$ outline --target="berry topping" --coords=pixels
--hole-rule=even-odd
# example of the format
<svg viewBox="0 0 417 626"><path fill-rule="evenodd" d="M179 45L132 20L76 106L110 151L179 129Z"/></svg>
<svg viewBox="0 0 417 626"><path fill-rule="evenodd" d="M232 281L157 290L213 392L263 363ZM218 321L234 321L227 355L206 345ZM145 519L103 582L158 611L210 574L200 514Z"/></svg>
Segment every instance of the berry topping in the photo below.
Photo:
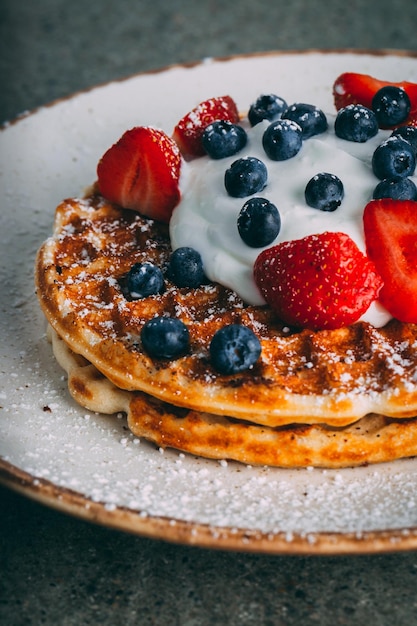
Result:
<svg viewBox="0 0 417 626"><path fill-rule="evenodd" d="M239 214L237 222L238 230L241 238L247 245L254 248L267 246L274 241L280 231L281 221L279 212L275 205L268 200L260 197L253 197L244 204Z"/></svg>
<svg viewBox="0 0 417 626"><path fill-rule="evenodd" d="M375 113L379 126L384 127L394 126L403 122L407 119L411 108L410 100L405 90L399 87L391 85L388 85L379 89L372 99L372 109Z"/></svg>
<svg viewBox="0 0 417 626"><path fill-rule="evenodd" d="M336 175L328 173L317 173L307 184L305 190L305 198L306 202L310 207L329 212L335 211L340 205L344 196L344 189L342 181Z"/></svg>
<svg viewBox="0 0 417 626"><path fill-rule="evenodd" d="M279 120L269 125L263 135L262 141L263 147L267 155L271 160L280 161L289 159L295 156L300 150L302 146L302 130L298 123L289 120Z"/></svg>
<svg viewBox="0 0 417 626"><path fill-rule="evenodd" d="M182 154L187 161L200 156L204 156L205 152L202 142L202 137L204 130L207 126L215 121L222 120L227 120L235 124L239 122L239 115L236 104L230 96L222 96L208 99L202 102L182 118L178 123L173 132L173 138L177 143Z"/></svg>
<svg viewBox="0 0 417 626"><path fill-rule="evenodd" d="M414 173L416 165L416 158L414 152L410 143L398 136L390 137L376 148L372 158L372 168L375 175L381 180L397 176L408 177Z"/></svg>
<svg viewBox="0 0 417 626"><path fill-rule="evenodd" d="M177 287L185 287L196 288L206 282L206 277L204 272L202 260L200 254L194 249L190 247L179 247L171 255L167 272L169 278Z"/></svg>
<svg viewBox="0 0 417 626"><path fill-rule="evenodd" d="M349 72L340 75L333 84L333 92L335 105L338 110L350 104L361 104L368 108L372 108L372 101L376 93L382 88L388 85L399 87L403 89L407 94L410 100L411 106L411 110L406 123L416 121L417 105L417 84L405 81L401 82L392 82L379 80L369 75Z"/></svg>
<svg viewBox="0 0 417 626"><path fill-rule="evenodd" d="M379 300L393 316L402 322L417 323L417 272L416 261L417 239L417 203L413 201L386 199L380 199L369 202L365 208L363 217L367 254L374 263L384 282L379 296Z"/></svg>
<svg viewBox="0 0 417 626"><path fill-rule="evenodd" d="M177 145L163 131L149 127L136 127L125 132L116 144L108 149L99 162L97 167L98 185L101 194L108 200L128 209L133 209L148 217L168 223L174 208L180 200L179 180L181 165L181 157Z"/></svg>
<svg viewBox="0 0 417 626"><path fill-rule="evenodd" d="M204 149L209 156L214 159L221 159L235 154L245 147L247 140L247 135L245 130L240 126L232 123L226 120L220 120L208 125L205 129L202 136L202 142Z"/></svg>
<svg viewBox="0 0 417 626"><path fill-rule="evenodd" d="M141 331L141 338L143 347L149 356L156 358L171 359L175 359L183 355L188 351L189 345L189 331L183 322L179 319L167 317L156 317L146 322Z"/></svg>
<svg viewBox="0 0 417 626"><path fill-rule="evenodd" d="M392 136L399 136L409 142L412 147L415 154L417 154L417 127L413 126L400 126L392 132Z"/></svg>
<svg viewBox="0 0 417 626"><path fill-rule="evenodd" d="M231 324L223 327L215 333L210 344L210 353L211 363L215 370L222 374L228 375L238 373L246 370L252 367L258 359L261 353L261 345L259 340L252 330L243 325L237 324Z"/></svg>
<svg viewBox="0 0 417 626"><path fill-rule="evenodd" d="M131 299L135 300L162 293L164 289L164 279L162 271L156 266L148 261L143 263L135 263L129 271L126 277L126 285L129 296Z"/></svg>
<svg viewBox="0 0 417 626"><path fill-rule="evenodd" d="M374 112L366 107L352 104L345 107L338 112L335 122L335 133L339 138L358 143L363 143L377 134L379 129L377 120Z"/></svg>
<svg viewBox="0 0 417 626"><path fill-rule="evenodd" d="M282 119L288 119L294 121L301 127L303 139L307 139L315 135L320 134L326 131L328 127L327 119L322 110L311 104L299 103L295 103L288 108L282 115Z"/></svg>
<svg viewBox="0 0 417 626"><path fill-rule="evenodd" d="M373 199L389 198L399 200L417 200L417 188L413 181L406 177L398 176L382 180L376 187L373 193Z"/></svg>
<svg viewBox="0 0 417 626"><path fill-rule="evenodd" d="M292 326L314 329L335 329L356 322L377 297L382 284L373 264L358 248L351 238L340 232L327 232L308 236L301 239L284 242L261 252L255 263L254 274L255 280L264 298L282 321Z"/></svg>
<svg viewBox="0 0 417 626"><path fill-rule="evenodd" d="M250 107L248 114L248 118L251 126L254 126L263 120L272 120L280 116L283 111L287 108L287 104L285 100L274 94L264 94L259 96L255 102Z"/></svg>
<svg viewBox="0 0 417 626"><path fill-rule="evenodd" d="M267 169L264 163L255 157L246 157L237 160L232 163L230 167L226 170L224 180L226 190L230 196L239 198L249 196L259 192L266 186L267 180Z"/></svg>

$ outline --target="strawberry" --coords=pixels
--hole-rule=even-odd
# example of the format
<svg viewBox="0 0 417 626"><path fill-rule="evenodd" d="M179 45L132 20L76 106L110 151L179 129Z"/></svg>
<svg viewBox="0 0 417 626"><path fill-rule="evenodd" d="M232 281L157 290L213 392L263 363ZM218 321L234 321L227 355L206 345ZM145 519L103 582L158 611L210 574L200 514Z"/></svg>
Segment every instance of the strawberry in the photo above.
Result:
<svg viewBox="0 0 417 626"><path fill-rule="evenodd" d="M408 118L403 124L417 126L417 83L413 83L405 81L401 82L396 82L384 81L365 74L347 72L340 75L335 81L333 87L333 93L336 109L338 110L350 104L361 104L366 107L372 109L372 100L375 94L384 86L391 85L399 87L404 89L409 97L411 102L411 109Z"/></svg>
<svg viewBox="0 0 417 626"><path fill-rule="evenodd" d="M395 200L386 198L370 201L365 208L363 217L367 254L373 261L384 282L379 297L380 302L394 317L403 322L417 323L417 202L410 200Z"/></svg>
<svg viewBox="0 0 417 626"><path fill-rule="evenodd" d="M134 127L124 133L120 139L106 151L98 163L97 170L99 191L107 199L125 208L135 210L146 216L159 221L168 222L173 210L180 198L179 181L181 166L181 155L175 142L162 131L151 127Z"/></svg>
<svg viewBox="0 0 417 626"><path fill-rule="evenodd" d="M232 98L227 96L216 97L205 100L184 116L177 124L173 132L173 138L177 143L182 154L187 161L205 154L202 142L202 136L205 128L214 121L225 120L234 123L239 122L239 115L236 104Z"/></svg>
<svg viewBox="0 0 417 626"><path fill-rule="evenodd" d="M382 282L373 264L358 248L349 236L340 232L325 232L320 234L307 236L301 239L283 242L260 253L255 262L254 273L256 283L267 302L283 322L292 326L309 328L314 330L338 328L356 322L378 295Z"/></svg>

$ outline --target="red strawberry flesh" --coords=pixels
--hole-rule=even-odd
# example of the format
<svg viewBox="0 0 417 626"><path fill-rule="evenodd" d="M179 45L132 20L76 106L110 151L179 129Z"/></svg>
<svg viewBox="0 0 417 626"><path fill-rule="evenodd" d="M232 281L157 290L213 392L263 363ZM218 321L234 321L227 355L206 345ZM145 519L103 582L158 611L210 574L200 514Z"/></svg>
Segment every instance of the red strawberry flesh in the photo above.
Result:
<svg viewBox="0 0 417 626"><path fill-rule="evenodd" d="M162 131L151 127L139 126L126 131L116 143L108 149L99 162L97 169L99 192L108 200L118 204L124 208L135 210L146 216L159 221L168 222L174 209L180 198L179 180L181 167L181 156L175 142Z"/></svg>
<svg viewBox="0 0 417 626"><path fill-rule="evenodd" d="M377 297L382 282L374 266L346 234L327 232L281 243L260 253L255 263L254 272L255 280L264 298L282 321L290 326L310 328L314 330L338 328L356 322Z"/></svg>
<svg viewBox="0 0 417 626"><path fill-rule="evenodd" d="M188 161L205 154L202 142L202 136L205 128L214 121L223 120L229 121L236 124L239 120L239 113L235 102L230 96L226 96L214 97L203 101L183 117L176 126L173 132L173 138L176 142L183 156Z"/></svg>
<svg viewBox="0 0 417 626"><path fill-rule="evenodd" d="M373 261L384 282L379 297L380 301L392 315L402 322L417 323L417 201L382 199L369 202L365 208L363 217L367 254Z"/></svg>
<svg viewBox="0 0 417 626"><path fill-rule="evenodd" d="M338 76L333 85L333 91L334 101L337 111L350 104L361 104L366 107L372 109L372 100L375 94L383 87L389 85L400 87L405 90L411 101L411 109L408 118L402 125L417 125L417 83L405 81L399 82L392 82L375 78L369 75L351 72L347 72Z"/></svg>

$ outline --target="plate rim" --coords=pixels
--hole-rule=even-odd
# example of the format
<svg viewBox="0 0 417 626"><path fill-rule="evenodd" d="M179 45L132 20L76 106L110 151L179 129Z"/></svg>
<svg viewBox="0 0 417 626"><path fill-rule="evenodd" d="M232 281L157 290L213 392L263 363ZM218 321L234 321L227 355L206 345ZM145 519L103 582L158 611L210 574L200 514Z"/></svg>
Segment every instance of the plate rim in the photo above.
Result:
<svg viewBox="0 0 417 626"><path fill-rule="evenodd" d="M351 532L320 531L303 533L282 531L270 532L254 529L220 526L145 513L125 506L110 506L100 501L95 501L79 492L56 484L46 479L33 476L0 456L0 485L40 504L85 521L150 539L208 549L281 555L302 555L319 556L387 553L417 550L417 527ZM112 84L123 83L145 76L162 74L177 69L194 69L204 65L208 60L213 63L227 63L249 59L292 56L322 55L392 57L417 59L417 51L387 48L378 49L358 48L310 48L301 50L271 50L227 55L180 63L174 63L101 82L60 97L25 111L0 125L0 131L4 131L44 109L51 108Z"/></svg>
<svg viewBox="0 0 417 626"><path fill-rule="evenodd" d="M215 525L183 520L165 516L152 515L124 506L108 506L104 502L91 500L78 491L56 485L47 479L35 477L0 457L0 484L25 497L49 508L81 520L141 537L186 546L235 552L276 555L313 556L332 556L378 554L417 550L417 527L356 532L337 532L325 531L304 533L280 531L274 532Z"/></svg>
<svg viewBox="0 0 417 626"><path fill-rule="evenodd" d="M45 109L52 108L60 104L109 85L126 82L144 76L155 75L178 69L194 69L203 65L208 61L215 63L227 63L235 61L265 57L284 56L305 56L314 54L327 56L336 55L373 56L375 57L388 56L417 59L417 51L400 48L380 48L376 49L362 48L329 48L323 49L314 47L305 49L271 50L251 52L209 57L183 62L168 64L142 71L130 73L128 75L102 81L62 96L58 97L17 114L14 118L5 121L0 124L0 132Z"/></svg>

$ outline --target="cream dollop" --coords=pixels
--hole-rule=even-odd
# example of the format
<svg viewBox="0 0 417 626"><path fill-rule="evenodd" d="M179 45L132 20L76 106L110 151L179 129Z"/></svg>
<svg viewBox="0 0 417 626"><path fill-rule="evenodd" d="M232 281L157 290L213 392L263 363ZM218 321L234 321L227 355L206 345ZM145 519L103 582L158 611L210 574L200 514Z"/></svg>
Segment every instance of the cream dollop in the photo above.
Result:
<svg viewBox="0 0 417 626"><path fill-rule="evenodd" d="M281 229L276 239L269 247L283 241L298 239L311 234L327 231L346 233L353 239L361 251L366 252L362 220L363 209L371 198L378 181L372 171L371 161L374 150L390 133L386 131L380 131L377 136L362 145L337 138L333 130L334 118L328 115L329 129L324 133L305 140L299 153L289 160L280 162L269 159L262 148L262 136L269 123L264 121L252 128L247 128L248 140L245 149L232 157L219 160L201 157L183 165L181 179L182 199L173 212L170 224L170 235L173 248L189 246L199 250L208 278L236 291L243 300L252 305L263 305L264 301L253 279L253 265L262 248L251 248L241 240L237 227L237 219L240 211L247 198L234 198L228 195L224 186L224 173L234 160L246 156L253 156L262 160L268 169L267 185L257 196L266 198L275 204L281 215ZM318 172L328 172L336 175L342 180L344 187L344 198L339 208L332 212L325 212L310 207L305 203L304 192L307 182ZM373 303L363 318L376 326L383 326L392 316L378 303Z"/></svg>

